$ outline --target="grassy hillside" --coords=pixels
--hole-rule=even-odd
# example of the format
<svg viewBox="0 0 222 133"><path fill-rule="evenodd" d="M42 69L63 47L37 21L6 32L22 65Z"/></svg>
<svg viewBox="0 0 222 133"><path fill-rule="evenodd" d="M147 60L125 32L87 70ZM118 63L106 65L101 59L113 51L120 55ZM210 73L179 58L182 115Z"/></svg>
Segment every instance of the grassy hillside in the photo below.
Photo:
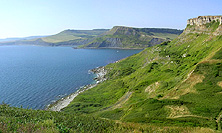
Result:
<svg viewBox="0 0 222 133"><path fill-rule="evenodd" d="M117 48L144 48L156 45L157 44L159 44L165 41L172 40L182 33L182 30L171 29L151 28L136 28L120 26L116 26L114 27L105 33L101 36L96 38L91 42L82 46L82 47L93 48L102 48L106 47Z"/></svg>
<svg viewBox="0 0 222 133"><path fill-rule="evenodd" d="M151 123L159 125L198 127L207 127L216 130L221 130L222 98L222 48L222 37L221 33L222 25L215 21L200 27L188 25L184 32L177 38L171 42L166 42L146 49L140 53L132 56L116 63L107 65L106 68L109 71L107 76L108 80L100 84L94 88L83 93L76 97L72 103L68 107L63 110L64 112L80 114L89 114L100 117L127 122L146 123Z"/></svg>
<svg viewBox="0 0 222 133"><path fill-rule="evenodd" d="M169 41L146 49L141 52L123 60L108 65L104 68L109 71L106 76L107 80L93 88L82 93L75 98L68 107L64 108L62 112L57 112L16 108L4 104L0 106L0 132L202 132L220 132L222 127L221 123L222 111L222 25L215 21L201 26L195 26L188 25L184 32L178 37L171 42ZM132 33L136 35L138 33L133 31ZM112 32L113 35L118 32Z"/></svg>
<svg viewBox="0 0 222 133"><path fill-rule="evenodd" d="M22 40L6 42L0 42L0 45L29 45L52 46L78 46L81 48L144 48L158 44L159 44L167 40L171 40L178 36L180 33L181 35L182 30L169 29L147 28L135 28L119 26L114 26L111 30L105 29L83 30L65 30L57 34L49 36L38 38Z"/></svg>
<svg viewBox="0 0 222 133"><path fill-rule="evenodd" d="M104 33L105 32L109 30L103 29L95 29L93 30L66 30L59 33L55 35L50 36L42 38L43 41L51 43L65 42L67 41L79 39L87 39L92 38Z"/></svg>
<svg viewBox="0 0 222 133"><path fill-rule="evenodd" d="M193 132L197 131L201 132L203 131L208 132L212 132L214 131L208 128L178 127L170 127L158 126L154 124L143 124L129 123L117 122L110 120L102 119L97 117L82 115L76 115L68 113L37 110L26 109L11 107L7 105L3 104L4 105L0 105L0 132L4 133L11 132L32 132L51 133L55 133L59 132L63 133L74 132L118 132L152 132L156 131L161 132L188 132L186 131Z"/></svg>

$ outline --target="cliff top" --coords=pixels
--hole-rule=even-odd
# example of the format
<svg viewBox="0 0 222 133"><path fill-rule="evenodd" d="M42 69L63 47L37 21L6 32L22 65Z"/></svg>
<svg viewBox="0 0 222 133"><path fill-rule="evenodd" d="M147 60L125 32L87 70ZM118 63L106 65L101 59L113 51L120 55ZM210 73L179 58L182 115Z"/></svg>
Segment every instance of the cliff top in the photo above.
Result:
<svg viewBox="0 0 222 133"><path fill-rule="evenodd" d="M192 25L199 25L197 26L212 22L213 21L219 21L221 25L222 19L222 15L218 15L216 16L199 16L196 18L192 18L187 20L187 24Z"/></svg>
<svg viewBox="0 0 222 133"><path fill-rule="evenodd" d="M222 15L218 15L214 16L212 15L208 15L206 16L199 16L196 18L213 18L222 17ZM193 19L197 19L195 18L190 18Z"/></svg>

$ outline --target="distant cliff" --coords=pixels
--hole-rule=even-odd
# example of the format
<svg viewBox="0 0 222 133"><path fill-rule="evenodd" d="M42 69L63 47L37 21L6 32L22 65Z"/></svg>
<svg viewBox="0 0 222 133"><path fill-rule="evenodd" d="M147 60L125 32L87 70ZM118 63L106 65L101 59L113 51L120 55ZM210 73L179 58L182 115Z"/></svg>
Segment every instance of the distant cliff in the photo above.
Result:
<svg viewBox="0 0 222 133"><path fill-rule="evenodd" d="M67 29L69 30L65 30L57 34L43 37L39 37L31 38L31 37L23 39L15 40L7 40L3 42L0 42L0 45L32 45L51 46L69 46L84 45L94 40L92 39L100 35L109 30L110 29L102 29L84 30L73 30Z"/></svg>
<svg viewBox="0 0 222 133"><path fill-rule="evenodd" d="M81 47L90 48L144 48L156 45L157 44L159 44L165 41L172 40L180 34L182 33L182 30L171 29L151 28L137 28L120 26L116 26L106 32L102 35L96 38L91 42Z"/></svg>
<svg viewBox="0 0 222 133"><path fill-rule="evenodd" d="M78 46L81 48L144 48L158 44L159 44L165 41L172 40L182 33L182 30L171 29L157 28L138 28L119 26L114 26L111 30L105 29L83 30L65 30L57 34L45 37L38 38L26 40L12 41L0 43L0 45L31 45L52 46Z"/></svg>

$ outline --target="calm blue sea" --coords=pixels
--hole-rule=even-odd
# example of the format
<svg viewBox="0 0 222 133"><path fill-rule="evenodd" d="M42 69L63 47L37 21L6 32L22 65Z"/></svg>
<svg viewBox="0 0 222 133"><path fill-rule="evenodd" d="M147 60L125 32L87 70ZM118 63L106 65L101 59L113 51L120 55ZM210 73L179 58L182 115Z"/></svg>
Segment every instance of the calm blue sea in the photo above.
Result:
<svg viewBox="0 0 222 133"><path fill-rule="evenodd" d="M118 60L137 53L141 51L141 50L97 49L75 49L68 47L49 47L27 46L1 46L0 49L0 103L4 102L13 106L19 107L22 106L26 109L28 107L34 109L44 109L46 105L50 104L51 102L71 93L75 92L78 88L87 84L94 83L93 78L95 75L88 73L89 70L99 66L103 66L114 62Z"/></svg>

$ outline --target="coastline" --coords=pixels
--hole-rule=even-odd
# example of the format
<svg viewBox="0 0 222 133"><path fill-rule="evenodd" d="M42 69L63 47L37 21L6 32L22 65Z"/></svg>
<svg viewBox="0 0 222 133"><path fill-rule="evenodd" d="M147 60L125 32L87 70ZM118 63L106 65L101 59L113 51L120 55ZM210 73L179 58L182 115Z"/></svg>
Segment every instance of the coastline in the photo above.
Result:
<svg viewBox="0 0 222 133"><path fill-rule="evenodd" d="M74 99L77 96L81 93L92 88L96 86L100 83L106 80L105 76L107 73L107 71L106 71L104 66L100 67L98 67L91 70L88 70L91 72L97 75L96 76L94 79L96 82L97 83L93 84L86 85L82 87L75 92L70 94L69 95L62 98L48 105L45 109L45 110L54 111L60 111L64 108L68 106Z"/></svg>
<svg viewBox="0 0 222 133"><path fill-rule="evenodd" d="M149 47L141 48L128 48L114 47L102 47L98 48L94 47L71 47L74 49L114 49L127 50L144 50L145 49Z"/></svg>

